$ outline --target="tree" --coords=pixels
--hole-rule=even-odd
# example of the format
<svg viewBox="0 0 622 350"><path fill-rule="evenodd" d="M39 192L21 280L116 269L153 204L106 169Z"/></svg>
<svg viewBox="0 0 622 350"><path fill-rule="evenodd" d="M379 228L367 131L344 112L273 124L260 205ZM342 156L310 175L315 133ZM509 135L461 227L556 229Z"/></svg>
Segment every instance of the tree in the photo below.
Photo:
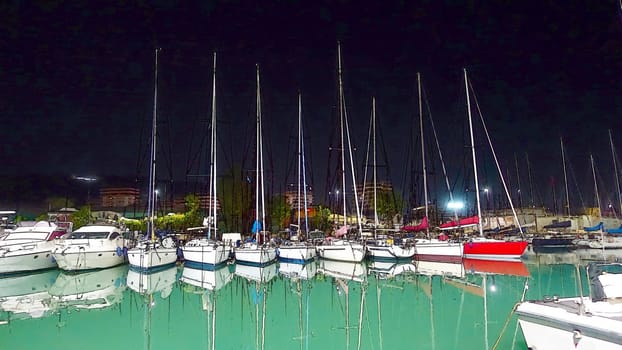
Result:
<svg viewBox="0 0 622 350"><path fill-rule="evenodd" d="M185 197L185 201L186 211L184 215L183 224L184 228L194 227L198 227L202 224L203 217L200 208L200 202L197 196L193 194L190 194Z"/></svg>
<svg viewBox="0 0 622 350"><path fill-rule="evenodd" d="M270 202L270 207L271 231L273 232L277 232L281 229L289 225L289 221L291 216L291 209L284 196L282 195L277 195L272 198Z"/></svg>
<svg viewBox="0 0 622 350"><path fill-rule="evenodd" d="M385 191L381 191L377 193L377 210L380 221L387 222L392 222L393 218L397 214L402 213L405 203L404 201L397 193Z"/></svg>
<svg viewBox="0 0 622 350"><path fill-rule="evenodd" d="M89 206L82 206L81 208L72 214L73 229L75 230L90 223L91 221L91 211Z"/></svg>
<svg viewBox="0 0 622 350"><path fill-rule="evenodd" d="M316 212L314 216L310 218L311 227L325 232L331 228L330 218L331 212L329 208L321 207L323 206L318 206Z"/></svg>

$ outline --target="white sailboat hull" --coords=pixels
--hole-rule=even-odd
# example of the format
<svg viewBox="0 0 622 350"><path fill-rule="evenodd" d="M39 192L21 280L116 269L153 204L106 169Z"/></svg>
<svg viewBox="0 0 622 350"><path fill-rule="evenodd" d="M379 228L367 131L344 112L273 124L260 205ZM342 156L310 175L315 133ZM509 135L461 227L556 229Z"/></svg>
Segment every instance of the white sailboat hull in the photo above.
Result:
<svg viewBox="0 0 622 350"><path fill-rule="evenodd" d="M303 264L314 259L317 255L315 247L311 245L301 244L295 245L284 245L280 246L277 250L278 260L283 261L296 263Z"/></svg>
<svg viewBox="0 0 622 350"><path fill-rule="evenodd" d="M248 246L244 246L234 249L235 258L236 262L241 264L260 265L264 265L272 263L276 260L276 249L273 247L265 247L254 245L250 245Z"/></svg>
<svg viewBox="0 0 622 350"><path fill-rule="evenodd" d="M361 262L365 256L365 248L361 243L338 240L336 240L328 244L316 246L316 249L319 257L325 259L350 262Z"/></svg>
<svg viewBox="0 0 622 350"><path fill-rule="evenodd" d="M136 247L128 250L128 260L131 267L140 270L147 270L166 266L174 264L177 260L177 252L176 248L166 248L160 247L156 248Z"/></svg>
<svg viewBox="0 0 622 350"><path fill-rule="evenodd" d="M458 242L443 241L435 239L429 240L418 240L415 245L415 256L417 260L436 261L458 261L462 259L463 251L463 244Z"/></svg>
<svg viewBox="0 0 622 350"><path fill-rule="evenodd" d="M213 241L205 239L201 239L199 240L193 240L189 242L182 248L184 260L192 265L198 265L196 264L211 266L216 266L225 263L229 258L231 254L231 247L221 242Z"/></svg>
<svg viewBox="0 0 622 350"><path fill-rule="evenodd" d="M415 246L405 247L394 245L379 246L373 245L367 245L367 252L368 256L372 259L381 260L399 260L408 259L412 258L415 254Z"/></svg>

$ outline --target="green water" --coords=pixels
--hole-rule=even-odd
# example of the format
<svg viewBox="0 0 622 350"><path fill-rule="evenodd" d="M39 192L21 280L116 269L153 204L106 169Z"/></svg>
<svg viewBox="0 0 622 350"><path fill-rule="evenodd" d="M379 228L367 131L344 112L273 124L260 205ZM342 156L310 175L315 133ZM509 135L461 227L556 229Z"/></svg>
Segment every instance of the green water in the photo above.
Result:
<svg viewBox="0 0 622 350"><path fill-rule="evenodd" d="M297 266L275 264L262 269L230 265L216 271L200 271L181 266L147 275L138 274L124 266L83 274L67 274L54 270L30 275L0 279L0 349L94 349L388 349L493 349L527 349L512 309L525 293L526 300L540 298L546 295L573 296L587 290L584 279L579 279L584 270L573 263L547 263L533 259L508 265L439 264L430 266L424 262L395 266L385 264L359 265L318 261L298 272L300 277L289 277L284 274Z"/></svg>

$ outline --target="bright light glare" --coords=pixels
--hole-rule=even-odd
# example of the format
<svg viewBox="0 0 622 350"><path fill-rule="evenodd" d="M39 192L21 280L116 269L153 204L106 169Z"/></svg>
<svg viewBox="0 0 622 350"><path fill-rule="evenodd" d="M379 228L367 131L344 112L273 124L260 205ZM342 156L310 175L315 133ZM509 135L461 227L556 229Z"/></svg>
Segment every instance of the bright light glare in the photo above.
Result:
<svg viewBox="0 0 622 350"><path fill-rule="evenodd" d="M460 201L450 201L449 203L448 201L447 208L450 209L463 209L464 207L464 203Z"/></svg>

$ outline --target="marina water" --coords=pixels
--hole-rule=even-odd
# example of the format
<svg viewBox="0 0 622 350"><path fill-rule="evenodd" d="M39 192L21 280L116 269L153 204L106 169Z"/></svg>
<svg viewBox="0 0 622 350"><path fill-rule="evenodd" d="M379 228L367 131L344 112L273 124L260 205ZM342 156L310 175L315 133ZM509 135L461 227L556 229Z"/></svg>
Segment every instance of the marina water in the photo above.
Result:
<svg viewBox="0 0 622 350"><path fill-rule="evenodd" d="M575 296L589 292L584 270L587 259L618 259L622 254L615 252L586 251L549 254L529 254L520 262L496 262L466 261L462 263L441 263L418 261L397 264L379 263L352 264L320 260L305 266L276 263L263 268L230 264L213 271L192 269L181 265L147 274L131 271L126 265L78 274L72 274L51 270L26 275L2 277L0 284L0 349L323 349L527 349L513 307L522 299L537 299L549 296Z"/></svg>

